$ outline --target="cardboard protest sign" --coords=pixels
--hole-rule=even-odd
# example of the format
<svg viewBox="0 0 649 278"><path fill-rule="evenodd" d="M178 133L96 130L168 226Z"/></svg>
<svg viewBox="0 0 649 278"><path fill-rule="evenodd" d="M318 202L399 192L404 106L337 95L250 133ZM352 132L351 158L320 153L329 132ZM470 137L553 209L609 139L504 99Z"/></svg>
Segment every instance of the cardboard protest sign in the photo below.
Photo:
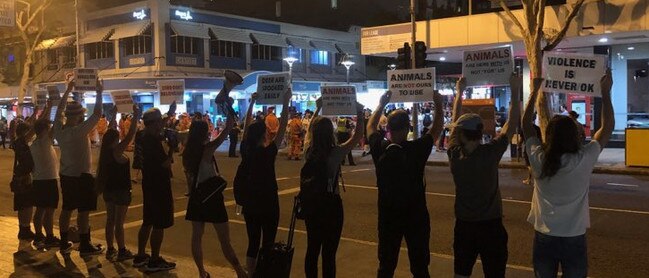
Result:
<svg viewBox="0 0 649 278"><path fill-rule="evenodd" d="M571 93L592 96L601 96L600 78L606 73L607 63L607 56L602 55L567 53L550 52L545 54L543 60L544 79L542 87L544 92L567 93Z"/></svg>
<svg viewBox="0 0 649 278"><path fill-rule="evenodd" d="M436 80L435 68L422 68L424 69L402 70L393 70L388 72L388 90L392 90L391 102L395 103L406 102L419 102L432 101L434 97L435 80Z"/></svg>
<svg viewBox="0 0 649 278"><path fill-rule="evenodd" d="M118 112L123 113L132 113L133 111L133 106L134 102L129 90L120 90L118 91L114 91L110 93L113 101L113 104L117 106Z"/></svg>
<svg viewBox="0 0 649 278"><path fill-rule="evenodd" d="M185 85L184 80L158 80L158 89L160 93L160 104L165 105L171 104L174 100L178 104L184 104L184 97Z"/></svg>
<svg viewBox="0 0 649 278"><path fill-rule="evenodd" d="M495 114L495 99L467 99L462 101L462 109L461 114L472 113L478 114L482 119L484 130L483 128L483 133L492 136L492 138L496 136L495 127L496 127Z"/></svg>
<svg viewBox="0 0 649 278"><path fill-rule="evenodd" d="M48 91L42 90L37 90L36 93L36 100L35 104L40 108L44 108L47 102L47 97Z"/></svg>
<svg viewBox="0 0 649 278"><path fill-rule="evenodd" d="M331 116L356 115L356 88L353 86L321 86L322 108L322 115Z"/></svg>
<svg viewBox="0 0 649 278"><path fill-rule="evenodd" d="M57 103L61 98L61 96L57 86L49 85L51 86L47 86L47 90L49 99L53 102L53 105L57 105L59 103Z"/></svg>
<svg viewBox="0 0 649 278"><path fill-rule="evenodd" d="M463 55L463 76L466 78L467 86L503 85L509 84L509 79L513 70L513 58L511 46L472 51L465 51Z"/></svg>
<svg viewBox="0 0 649 278"><path fill-rule="evenodd" d="M259 75L257 81L257 93L259 97L256 104L275 105L282 104L284 97L284 95L289 87L290 78L289 77L289 73L285 72L280 73L264 75Z"/></svg>
<svg viewBox="0 0 649 278"><path fill-rule="evenodd" d="M75 86L75 90L80 92L87 91L96 91L97 87L97 81L98 73L97 69L83 68L74 68Z"/></svg>

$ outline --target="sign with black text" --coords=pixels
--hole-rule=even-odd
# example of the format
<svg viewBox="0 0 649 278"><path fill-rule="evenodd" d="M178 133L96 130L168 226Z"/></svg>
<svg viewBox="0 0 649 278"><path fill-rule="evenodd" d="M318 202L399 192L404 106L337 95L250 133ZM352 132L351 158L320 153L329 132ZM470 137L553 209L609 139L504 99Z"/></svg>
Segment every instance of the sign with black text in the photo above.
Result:
<svg viewBox="0 0 649 278"><path fill-rule="evenodd" d="M118 90L120 91L115 91L111 92L111 96L113 101L113 104L117 106L117 111L121 113L132 113L133 111L133 106L134 102L129 90Z"/></svg>
<svg viewBox="0 0 649 278"><path fill-rule="evenodd" d="M571 93L592 96L601 96L600 78L606 73L607 63L607 56L603 55L586 54L566 53L550 52L545 54L543 60L544 79L542 87L544 92L565 93Z"/></svg>
<svg viewBox="0 0 649 278"><path fill-rule="evenodd" d="M331 116L339 116L356 115L356 88L353 86L321 86L322 108L322 115Z"/></svg>
<svg viewBox="0 0 649 278"><path fill-rule="evenodd" d="M158 88L160 95L160 105L167 105L173 103L175 100L177 104L184 104L184 98L185 84L184 80L158 80Z"/></svg>
<svg viewBox="0 0 649 278"><path fill-rule="evenodd" d="M48 91L44 90L37 90L36 93L36 105L41 109L43 109L45 106L47 102L47 99Z"/></svg>
<svg viewBox="0 0 649 278"><path fill-rule="evenodd" d="M289 73L285 72L280 73L264 75L259 75L257 81L257 91L258 97L257 104L272 105L278 105L282 104L284 96L288 89L290 80Z"/></svg>
<svg viewBox="0 0 649 278"><path fill-rule="evenodd" d="M59 101L61 98L61 96L57 86L51 85L49 86L47 86L47 90L49 99L54 102L55 101ZM58 105L58 103L53 103L54 106Z"/></svg>
<svg viewBox="0 0 649 278"><path fill-rule="evenodd" d="M463 54L463 75L466 79L467 86L504 85L508 85L513 69L513 60L512 49L511 45L506 47L502 47L473 51L465 51Z"/></svg>
<svg viewBox="0 0 649 278"><path fill-rule="evenodd" d="M388 90L392 91L391 102L395 103L410 102L421 102L432 101L434 97L434 92L436 77L435 68L422 68L424 69L400 70L394 70L388 71Z"/></svg>
<svg viewBox="0 0 649 278"><path fill-rule="evenodd" d="M80 92L87 91L96 91L97 87L97 81L98 73L97 69L83 68L74 68L75 86L75 90Z"/></svg>
<svg viewBox="0 0 649 278"><path fill-rule="evenodd" d="M15 6L15 0L0 0L0 26L9 27L14 27L16 22L15 17L16 13Z"/></svg>

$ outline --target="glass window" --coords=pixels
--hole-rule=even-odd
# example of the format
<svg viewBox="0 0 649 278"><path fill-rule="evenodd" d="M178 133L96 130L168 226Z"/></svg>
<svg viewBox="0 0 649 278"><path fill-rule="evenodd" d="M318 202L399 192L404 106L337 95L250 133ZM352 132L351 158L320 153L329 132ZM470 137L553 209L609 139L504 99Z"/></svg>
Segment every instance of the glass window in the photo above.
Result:
<svg viewBox="0 0 649 278"><path fill-rule="evenodd" d="M303 63L304 59L304 53L303 49L291 47L287 49L287 56L290 57L294 57L298 59L294 62L297 63Z"/></svg>
<svg viewBox="0 0 649 278"><path fill-rule="evenodd" d="M252 56L252 59L261 60L277 61L281 61L282 59L281 52L281 48L273 46L254 44L253 43L251 52Z"/></svg>
<svg viewBox="0 0 649 278"><path fill-rule="evenodd" d="M114 58L114 51L113 42L96 42L98 43L85 44L85 50L86 54L89 60L99 59Z"/></svg>
<svg viewBox="0 0 649 278"><path fill-rule="evenodd" d="M63 61L63 67L68 68L74 68L76 64L76 58L77 56L76 47L65 47L61 49Z"/></svg>
<svg viewBox="0 0 649 278"><path fill-rule="evenodd" d="M202 39L198 38L179 36L171 36L171 52L177 54L188 54L195 55L199 54L199 45L202 44Z"/></svg>
<svg viewBox="0 0 649 278"><path fill-rule="evenodd" d="M227 41L210 40L210 55L215 56L233 58L243 58L243 51L245 47L243 43Z"/></svg>
<svg viewBox="0 0 649 278"><path fill-rule="evenodd" d="M329 57L329 52L325 51L316 50L312 50L311 53L310 60L311 64L320 65L328 65L330 64Z"/></svg>
<svg viewBox="0 0 649 278"><path fill-rule="evenodd" d="M136 55L152 53L152 31L150 26L142 35L133 37L125 38L121 40L124 46L125 55L129 56L130 55Z"/></svg>
<svg viewBox="0 0 649 278"><path fill-rule="evenodd" d="M47 63L50 65L57 65L59 64L58 57L58 53L57 49L48 49L47 52Z"/></svg>

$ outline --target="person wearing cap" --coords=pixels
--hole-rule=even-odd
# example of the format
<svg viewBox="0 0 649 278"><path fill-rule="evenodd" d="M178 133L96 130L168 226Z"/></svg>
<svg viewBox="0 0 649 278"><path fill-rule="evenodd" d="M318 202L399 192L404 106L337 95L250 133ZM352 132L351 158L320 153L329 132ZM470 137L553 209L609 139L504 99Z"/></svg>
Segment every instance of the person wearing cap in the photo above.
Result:
<svg viewBox="0 0 649 278"><path fill-rule="evenodd" d="M507 246L508 236L502 221L502 204L498 178L498 165L512 138L519 123L520 113L520 92L522 88L522 76L512 75L510 79L511 97L511 104L508 120L501 130L499 135L486 144L481 144L483 137L483 121L479 115L471 113L461 114L463 93L466 88L466 80L463 76L457 83L457 92L453 109L453 118L452 127L447 154L456 189L455 208L456 222L454 232L454 265L455 277L470 277L478 255L481 257L485 277L505 277L506 266L508 255Z"/></svg>
<svg viewBox="0 0 649 278"><path fill-rule="evenodd" d="M377 277L393 277L397 264L403 238L406 240L411 272L413 277L422 278L430 277L428 267L430 263L430 252L429 248L430 234L430 219L427 208L425 191L424 172L425 166L435 142L443 127L443 116L442 97L436 90L434 94L435 114L432 128L419 139L412 141L407 141L407 137L411 127L409 114L403 109L394 110L387 116L387 128L390 134L389 140L384 139L384 134L378 131L378 123L392 94L389 90L380 100L379 105L374 111L366 127L372 156L376 171L378 192L378 234L379 238L378 249L379 267Z"/></svg>
<svg viewBox="0 0 649 278"><path fill-rule="evenodd" d="M142 180L143 202L143 221L138 234L138 252L133 261L133 267L145 267L145 271L152 272L171 270L175 268L175 263L168 262L159 255L164 235L164 230L174 225L173 213L174 213L173 199L171 187L171 171L172 157L178 143L170 140L164 145L165 138L162 134L165 122L159 109L151 108L143 114L142 119L145 125L144 133L140 139L142 150ZM150 238L151 255L146 254L146 246ZM171 105L171 110L175 110L175 103ZM168 115L174 114L170 111Z"/></svg>
<svg viewBox="0 0 649 278"><path fill-rule="evenodd" d="M569 117L574 120L577 126L578 130L579 137L582 143L583 142L585 141L585 132L584 127L579 121L580 114L575 111L573 111L571 110L568 114Z"/></svg>
<svg viewBox="0 0 649 278"><path fill-rule="evenodd" d="M52 129L54 136L59 145L61 153L60 162L60 180L62 195L62 208L59 220L60 236L60 253L69 254L72 249L72 243L68 241L68 232L72 210L78 210L77 222L80 240L79 250L82 255L92 255L101 253L105 249L100 245L93 245L90 239L89 212L97 209L97 195L95 189L94 178L91 173L92 156L91 151L91 143L88 135L97 124L101 116L103 103L102 94L103 89L101 81L97 80L96 101L92 115L84 121L85 110L80 103L75 101L68 103L68 97L74 86L74 81L70 78L65 92L59 103Z"/></svg>

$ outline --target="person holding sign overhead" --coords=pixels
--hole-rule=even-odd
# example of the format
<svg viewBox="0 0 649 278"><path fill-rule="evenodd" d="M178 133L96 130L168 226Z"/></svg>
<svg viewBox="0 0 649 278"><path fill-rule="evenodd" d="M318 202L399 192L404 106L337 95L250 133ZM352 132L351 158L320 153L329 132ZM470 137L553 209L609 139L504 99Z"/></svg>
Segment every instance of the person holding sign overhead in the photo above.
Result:
<svg viewBox="0 0 649 278"><path fill-rule="evenodd" d="M481 144L483 137L483 120L479 115L471 113L461 115L463 93L466 88L466 80L463 76L457 83L457 92L453 109L453 118L452 127L447 154L456 189L455 210L456 219L453 244L455 260L454 265L455 277L470 277L478 255L481 257L485 277L505 277L506 264L508 256L507 247L508 235L502 223L502 204L498 178L498 165L516 130L520 116L520 94L522 87L522 77L512 74L509 81L512 94L508 120L501 130L500 135L485 144Z"/></svg>
<svg viewBox="0 0 649 278"><path fill-rule="evenodd" d="M604 146L608 143L615 125L614 114L611 97L612 78L610 68L601 79L598 85L601 89L602 101L602 125L589 144L583 145L576 122L568 116L556 115L551 119L545 132L546 143L542 142L533 127L533 117L536 100L544 82L541 78L533 80L535 89L531 94L523 118L523 132L526 137L525 148L528 153L534 180L534 188L528 221L534 226L535 232L533 250L533 264L536 277L556 277L560 265L564 277L587 277L588 268L586 232L590 225L588 196L592 171Z"/></svg>
<svg viewBox="0 0 649 278"><path fill-rule="evenodd" d="M387 129L391 136L387 141L382 134L378 132L377 127L381 116L393 93L389 91L381 97L379 105L374 111L367 125L367 130L373 161L376 169L378 192L378 228L379 242L378 250L379 266L377 278L393 277L396 268L402 240L406 240L410 262L410 271L414 277L430 277L428 269L430 261L429 243L430 237L430 220L426 204L424 174L424 168L436 140L443 128L443 110L442 97L437 90L433 92L435 111L433 125L427 134L414 141L407 141L407 136L411 127L408 113L402 109L392 111L387 118Z"/></svg>
<svg viewBox="0 0 649 278"><path fill-rule="evenodd" d="M281 119L274 137L269 137L266 132L270 129L263 120L252 121L252 111L257 99L257 93L253 93L244 121L244 131L240 147L243 167L240 167L238 171L246 170L250 177L243 197L246 201L242 205L248 235L247 264L248 273L253 276L260 246L265 247L270 246L274 243L279 219L279 208L278 187L275 172L275 161L278 151L278 147L283 141L288 121L288 106L292 96L290 88L283 96Z"/></svg>

